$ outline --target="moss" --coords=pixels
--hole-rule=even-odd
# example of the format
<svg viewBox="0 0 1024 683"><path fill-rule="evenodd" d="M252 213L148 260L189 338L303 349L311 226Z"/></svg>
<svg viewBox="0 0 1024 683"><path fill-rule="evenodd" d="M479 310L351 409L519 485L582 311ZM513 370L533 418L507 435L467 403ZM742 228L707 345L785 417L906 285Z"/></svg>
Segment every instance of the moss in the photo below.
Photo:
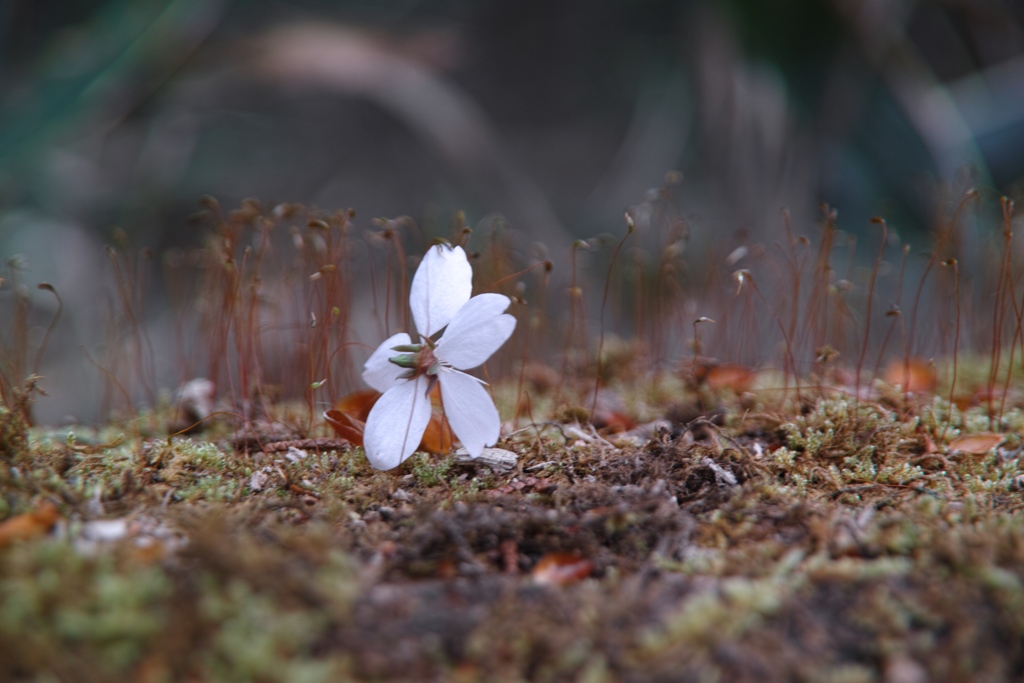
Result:
<svg viewBox="0 0 1024 683"><path fill-rule="evenodd" d="M426 487L434 487L446 482L446 478L454 463L454 457L437 458L428 454L420 454L413 456L412 463L413 474L420 485Z"/></svg>
<svg viewBox="0 0 1024 683"><path fill-rule="evenodd" d="M166 632L169 622L167 600L171 593L171 582L160 568L140 566L119 568L114 556L85 559L64 543L50 541L17 546L4 556L0 565L0 633L7 644L19 644L15 649L4 648L7 661L42 670L72 671L75 658L85 657L96 676L119 677L128 673Z"/></svg>
<svg viewBox="0 0 1024 683"><path fill-rule="evenodd" d="M53 536L0 549L0 675L12 680L95 671L94 680L305 680L433 678L467 680L679 680L751 680L755 679L882 680L890 658L911 658L933 679L945 671L1008 677L1024 650L1024 553L1017 441L982 458L929 453L921 433L941 434L941 402L908 416L874 405L828 399L795 416L726 417L726 426L660 436L641 447L613 448L596 439L565 444L555 428L525 436L515 470L499 474L456 463L454 458L417 454L394 472L372 471L359 449L317 452L289 459L281 452L246 454L204 439L140 442L108 430L34 435L26 442L30 457L0 471L0 516L32 511L43 500L59 501L66 521ZM128 515L130 537L82 556L73 543L89 519ZM589 574L562 587L536 585L530 575L543 557L561 553L591 561ZM151 552L135 544L157 524L188 540L183 546L160 540ZM980 427L972 415L963 415L964 430Z"/></svg>
<svg viewBox="0 0 1024 683"><path fill-rule="evenodd" d="M28 427L20 413L16 411L12 411L0 406L0 460L13 461L28 450Z"/></svg>

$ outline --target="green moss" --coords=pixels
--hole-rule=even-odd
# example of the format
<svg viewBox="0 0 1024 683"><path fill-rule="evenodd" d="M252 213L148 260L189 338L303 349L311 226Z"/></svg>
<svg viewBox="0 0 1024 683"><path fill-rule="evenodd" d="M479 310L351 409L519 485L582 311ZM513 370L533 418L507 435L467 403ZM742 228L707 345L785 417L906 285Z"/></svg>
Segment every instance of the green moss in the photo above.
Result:
<svg viewBox="0 0 1024 683"><path fill-rule="evenodd" d="M0 516L27 513L46 500L59 501L69 523L59 532L73 539L97 514L158 521L188 541L167 554L145 555L128 539L81 556L67 540L43 537L0 549L0 674L69 677L80 666L119 680L405 680L409 678L577 680L657 679L691 671L693 680L739 680L745 661L721 655L744 651L765 659L778 679L880 680L887 656L911 656L931 675L952 669L969 679L983 660L1005 668L1011 659L996 643L1024 642L1024 530L1015 437L1003 451L975 457L926 452L922 432L941 437L942 402L907 417L875 405L829 399L801 414L754 429L739 416L698 444L664 435L638 449L577 441L566 447L556 428L526 434L516 470L501 474L460 466L453 458L417 454L399 469L382 473L369 468L361 449L315 452L291 460L279 453L245 455L200 439L138 443L108 431L40 434L27 441L29 458L0 470ZM592 561L585 580L562 587L534 585L529 576L540 559L554 552ZM952 416L970 430L982 424L969 412ZM808 649L822 631L833 641ZM267 475L261 486L250 487L257 473Z"/></svg>
<svg viewBox="0 0 1024 683"><path fill-rule="evenodd" d="M330 681L335 672L329 662L306 660L329 624L325 614L316 612L283 608L272 595L256 593L245 581L233 580L224 585L209 586L199 606L201 617L218 627L204 653L207 669L213 677L221 680L244 681L281 680Z"/></svg>
<svg viewBox="0 0 1024 683"><path fill-rule="evenodd" d="M20 413L0 406L0 461L5 460L11 461L27 451L28 443L28 427Z"/></svg>
<svg viewBox="0 0 1024 683"><path fill-rule="evenodd" d="M169 623L167 601L172 591L170 581L160 568L135 566L125 571L119 569L113 556L102 556L94 559L82 557L66 544L57 541L17 546L0 559L0 633L10 642L18 641L23 648L17 655L19 661L35 662L45 669L49 656L86 657L100 674L118 677L131 670L165 633Z"/></svg>
<svg viewBox="0 0 1024 683"><path fill-rule="evenodd" d="M446 482L446 478L454 463L454 458L450 456L442 458L424 453L420 453L413 456L412 460L413 466L413 473L419 484L425 487L434 487Z"/></svg>

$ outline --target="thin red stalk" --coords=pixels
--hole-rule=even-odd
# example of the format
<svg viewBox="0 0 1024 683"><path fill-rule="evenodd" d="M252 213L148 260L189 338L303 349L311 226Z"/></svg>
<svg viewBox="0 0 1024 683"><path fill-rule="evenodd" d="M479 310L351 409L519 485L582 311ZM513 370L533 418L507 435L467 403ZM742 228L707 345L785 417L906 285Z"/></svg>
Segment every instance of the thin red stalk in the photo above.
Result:
<svg viewBox="0 0 1024 683"><path fill-rule="evenodd" d="M893 330L896 323L895 316L901 315L900 308L902 297L904 277L909 253L909 244L903 247L903 255L896 288L896 300L894 305L894 309L886 313L886 317L893 317L882 343L875 364L874 375L877 377L880 370L885 351Z"/></svg>
<svg viewBox="0 0 1024 683"><path fill-rule="evenodd" d="M931 270L938 260L940 251L952 237L960 214L969 199L978 197L977 192L972 189L965 194L950 220L948 229L943 233L930 256L915 293L912 310L904 363L904 387L905 401L909 400L910 353L912 352L916 328L917 313L925 282Z"/></svg>
<svg viewBox="0 0 1024 683"><path fill-rule="evenodd" d="M123 313L128 321L134 348L133 359L138 378L141 385L151 403L155 404L155 391L146 381L145 355L142 330L136 312L135 298L134 294L136 289L141 287L141 283L136 281L134 288L130 282L130 275L125 273L117 252L114 248L108 246L106 250L113 266L118 295Z"/></svg>
<svg viewBox="0 0 1024 683"><path fill-rule="evenodd" d="M32 374L39 375L40 366L47 347L52 332L60 318L63 310L63 304L61 298L55 288L49 282L44 282L37 285L38 289L45 290L51 292L57 301L58 308L44 334L43 338L37 351L33 367Z"/></svg>
<svg viewBox="0 0 1024 683"><path fill-rule="evenodd" d="M644 303L648 298L644 289L644 272L642 260L638 256L635 260L636 268L636 278L634 287L635 299L633 304L635 308L633 334L636 339L644 339L643 326L645 322L645 308ZM653 355L656 359L660 350L658 342L660 338L660 331L654 327L659 323L656 317L650 333L646 336ZM652 300L652 305L658 308L659 297Z"/></svg>
<svg viewBox="0 0 1024 683"><path fill-rule="evenodd" d="M940 443L944 441L946 433L950 425L952 413L954 394L957 378L957 371L958 353L960 330L960 311L959 278L958 263L955 258L951 258L942 265L952 266L954 275L954 283L956 314L956 322L953 352L953 368L949 399L949 403L950 419L948 420L940 438Z"/></svg>
<svg viewBox="0 0 1024 683"><path fill-rule="evenodd" d="M524 269L500 278L491 284L491 288L493 289L497 288L500 284L506 281L523 275L533 270L538 267L546 266L550 263L547 261L540 261Z"/></svg>
<svg viewBox="0 0 1024 683"><path fill-rule="evenodd" d="M1024 314L1024 300L1022 300L1021 307L1018 308L1015 296L1013 292L1020 277L1014 282L1010 294L1010 301L1013 306L1017 324L1015 330L1014 336L1011 342L1011 352L1009 360L1007 372L1000 403L999 421L1002 425L1003 416L1008 393L1013 371L1013 365L1015 357L1016 345L1017 339L1022 335L1022 314Z"/></svg>
<svg viewBox="0 0 1024 683"><path fill-rule="evenodd" d="M379 337L383 339L388 337L386 328L380 318L377 285L376 260L371 252L367 257L367 261L369 269L369 279L371 294L372 309L377 323L377 332Z"/></svg>
<svg viewBox="0 0 1024 683"><path fill-rule="evenodd" d="M787 333L786 329L774 308L770 305L761 292L753 278L748 271L739 271L742 285L743 280L749 280L753 289L771 313L783 336L786 343L786 352L789 366L794 368L795 387L798 401L801 400L800 382L798 373L796 371L796 364L793 356L791 340ZM784 386L783 401L788 393L788 374L787 374Z"/></svg>
<svg viewBox="0 0 1024 683"><path fill-rule="evenodd" d="M818 250L814 272L817 279L817 285L814 289L808 304L809 315L805 324L805 328L812 338L812 346L816 349L824 345L827 338L829 317L828 312L828 300L829 274L831 270L829 263L836 230L835 228L836 212L826 205L822 207L825 216L825 222L822 240Z"/></svg>
<svg viewBox="0 0 1024 683"><path fill-rule="evenodd" d="M1004 323L1003 313L1005 308L1006 292L1004 292L1004 282L1008 281L1012 238L1011 224L1013 207L1013 202L1004 196L1000 198L1004 225L1004 256L997 281L997 293L993 318L993 348L991 353L989 378L987 388L987 399L990 429L994 429L994 417L992 407L992 398L1002 352L1002 331Z"/></svg>
<svg viewBox="0 0 1024 683"><path fill-rule="evenodd" d="M390 337L390 314L391 292L392 270L392 250L388 248L387 253L386 267L385 288L385 313L384 318L385 334L385 338ZM390 236L386 237L390 241L398 238Z"/></svg>
<svg viewBox="0 0 1024 683"><path fill-rule="evenodd" d="M791 295L792 299L792 313L788 331L790 338L794 338L799 316L799 307L801 288L802 269L795 250L795 242L793 237L790 212L783 207L782 214L786 235L786 242L790 253L788 260L792 275Z"/></svg>
<svg viewBox="0 0 1024 683"><path fill-rule="evenodd" d="M562 375L564 379L567 372L569 363L569 351L572 344L575 331L576 313L579 309L581 316L581 327L586 323L582 319L582 290L577 286L576 261L577 248L589 246L582 240L576 240L570 248L570 286L569 290L570 300L570 311L569 322L565 338L563 349ZM559 385L559 390L556 395L556 402L561 396L561 389L565 382ZM586 354L586 343L580 346L581 353ZM584 342L586 337L584 332Z"/></svg>
<svg viewBox="0 0 1024 683"><path fill-rule="evenodd" d="M129 393L125 388L118 380L114 373L102 366L93 359L84 346L79 346L80 349L90 363L106 376L111 385L117 388L125 400L129 414L131 423L135 433L134 435L137 441L139 436L134 405Z"/></svg>
<svg viewBox="0 0 1024 683"><path fill-rule="evenodd" d="M405 254L401 242L396 232L394 240L394 244L397 257L400 277L400 287L399 292L400 304L400 308L403 312L403 329L408 331L411 327L411 311L408 299L409 285Z"/></svg>
<svg viewBox="0 0 1024 683"><path fill-rule="evenodd" d="M1002 347L1003 312L1005 305L1005 284L1008 280L1005 275L1009 257L1009 234L1007 233L1005 254L997 280L995 304L993 311L992 332L992 349L990 353L990 365L987 384L987 404L990 430L994 429L993 400L994 387L1001 359Z"/></svg>
<svg viewBox="0 0 1024 683"><path fill-rule="evenodd" d="M635 228L632 218L626 213L626 219L628 228L627 233L619 243L614 251L609 265L600 312L600 325L599 341L597 353L597 368L595 380L594 393L591 409L591 419L596 408L598 392L600 386L603 363L602 355L603 351L605 311L610 287L610 280L617 257L622 247Z"/></svg>
<svg viewBox="0 0 1024 683"><path fill-rule="evenodd" d="M887 223L883 219L875 217L872 222L882 225L882 236L881 243L875 263L872 269L869 284L866 307L864 336L856 370L855 385L855 400L859 402L861 372L867 349L870 331L872 306L877 275L888 239Z"/></svg>
<svg viewBox="0 0 1024 683"><path fill-rule="evenodd" d="M241 404L244 405L249 399L249 375L246 331L247 327L245 322L246 314L244 303L242 299L242 286L251 251L251 247L246 247L243 251L241 266L239 267L233 297L234 302L233 306L234 320L233 324L235 352L235 363L239 377Z"/></svg>

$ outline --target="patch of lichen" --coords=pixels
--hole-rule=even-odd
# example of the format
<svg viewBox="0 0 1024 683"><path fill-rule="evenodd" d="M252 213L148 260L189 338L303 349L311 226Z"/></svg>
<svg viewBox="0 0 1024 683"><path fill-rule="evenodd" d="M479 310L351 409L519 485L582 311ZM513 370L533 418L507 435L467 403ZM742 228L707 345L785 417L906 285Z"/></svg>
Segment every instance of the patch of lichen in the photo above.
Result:
<svg viewBox="0 0 1024 683"><path fill-rule="evenodd" d="M115 430L32 433L21 465L0 470L0 515L7 518L56 501L65 521L48 537L0 546L0 678L100 680L587 680L882 680L901 667L925 680L1012 679L1024 666L1024 540L1018 436L985 456L947 453L942 446L957 434L990 429L981 407L961 413L940 400L913 411L825 397L792 415L725 406L722 422L677 423L640 446L622 447L555 425L527 431L501 444L520 456L514 471L499 473L449 457L418 454L393 472L372 471L360 449L246 452L214 438L176 438L145 442ZM73 540L86 520L119 517L159 520L188 542L156 553L125 539L86 553ZM530 579L540 560L556 552L591 561L589 577L562 587ZM627 404L653 410L653 390L639 388ZM1019 413L1007 409L1002 425L1019 425ZM585 399L566 394L565 406Z"/></svg>

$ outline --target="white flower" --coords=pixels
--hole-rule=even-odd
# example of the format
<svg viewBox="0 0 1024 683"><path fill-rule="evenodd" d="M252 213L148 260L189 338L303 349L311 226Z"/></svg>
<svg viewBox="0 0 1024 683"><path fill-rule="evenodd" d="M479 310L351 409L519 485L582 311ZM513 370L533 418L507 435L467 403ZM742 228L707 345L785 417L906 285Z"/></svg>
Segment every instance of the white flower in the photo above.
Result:
<svg viewBox="0 0 1024 683"><path fill-rule="evenodd" d="M500 436L500 420L494 404L481 380L461 372L481 365L511 336L516 324L515 318L504 312L511 303L508 297L490 292L470 298L472 271L463 248L438 245L427 251L413 279L410 296L412 314L421 338L421 344L412 344L409 334L399 333L384 341L367 360L363 377L370 386L383 393L368 416L363 439L367 458L375 469L390 469L399 465L411 455L419 444L431 416L430 390L435 382L440 382L442 405L451 428L472 457L478 457L485 446L492 446ZM436 342L430 338L447 326L444 335Z"/></svg>

